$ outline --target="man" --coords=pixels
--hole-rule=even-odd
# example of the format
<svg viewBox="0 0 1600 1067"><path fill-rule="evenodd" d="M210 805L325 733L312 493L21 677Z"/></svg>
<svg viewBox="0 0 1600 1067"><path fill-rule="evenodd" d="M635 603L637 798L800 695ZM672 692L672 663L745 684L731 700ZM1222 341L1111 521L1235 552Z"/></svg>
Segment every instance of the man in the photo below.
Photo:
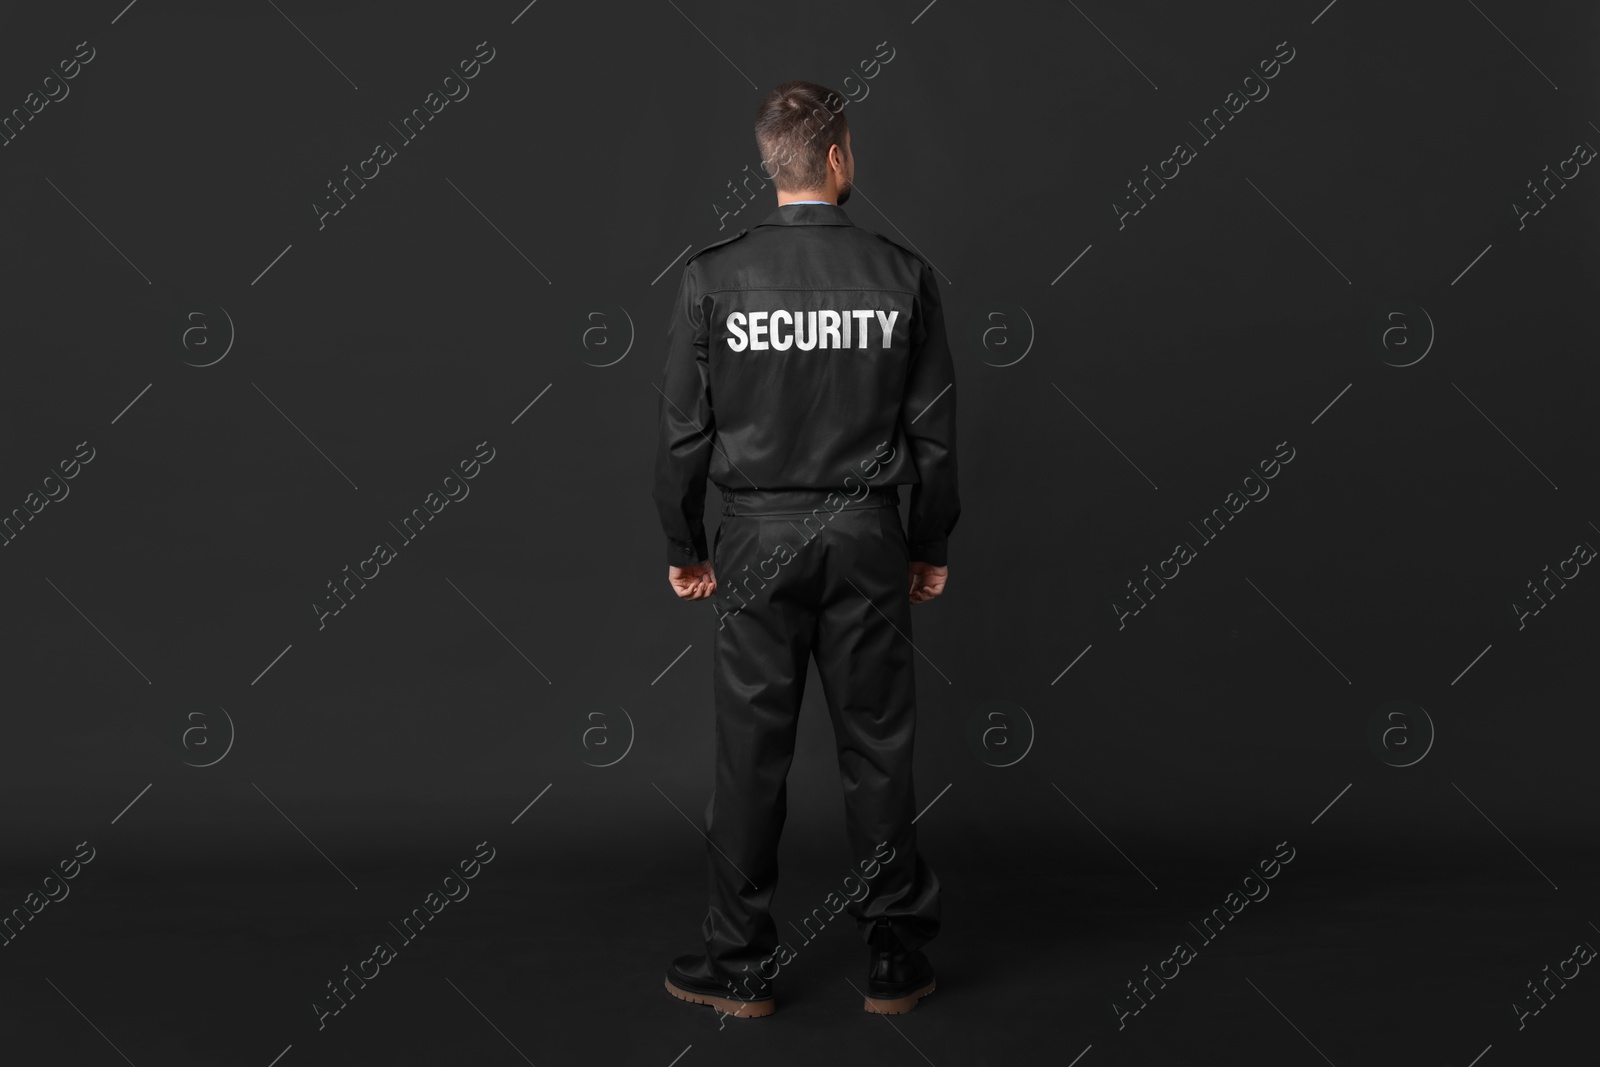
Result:
<svg viewBox="0 0 1600 1067"><path fill-rule="evenodd" d="M939 929L939 882L917 850L912 772L915 702L910 606L941 595L947 580L947 539L958 519L954 377L936 277L920 256L854 225L843 211L856 171L842 95L810 82L791 82L773 89L756 110L756 137L779 207L761 223L688 258L674 307L663 374L654 496L668 543L669 582L683 600L711 599L719 620L714 655L716 782L706 819L711 903L702 928L704 952L675 959L665 978L670 994L744 1019L773 1013L773 978L795 955L770 916L790 765L808 661L815 658L833 725L855 864L842 887L802 921L812 937L837 912L847 909L870 948L865 1009L883 1013L907 1012L935 987L933 971L921 948ZM709 553L703 521L706 479L721 488L725 510ZM898 485L911 484L908 531L900 525Z"/></svg>

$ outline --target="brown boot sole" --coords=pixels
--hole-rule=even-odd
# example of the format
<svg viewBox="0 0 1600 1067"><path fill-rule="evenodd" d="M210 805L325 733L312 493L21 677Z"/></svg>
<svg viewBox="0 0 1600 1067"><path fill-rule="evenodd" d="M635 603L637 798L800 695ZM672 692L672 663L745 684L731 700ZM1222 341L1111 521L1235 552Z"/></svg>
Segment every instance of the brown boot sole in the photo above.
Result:
<svg viewBox="0 0 1600 1067"><path fill-rule="evenodd" d="M905 997L894 999L878 999L870 997L865 998L864 1010L870 1013L885 1014L901 1014L914 1010L921 998L935 991L936 981L931 981L928 985Z"/></svg>
<svg viewBox="0 0 1600 1067"><path fill-rule="evenodd" d="M769 999L761 1001L742 1001L717 996L694 993L676 986L667 978L664 983L666 989L673 997L692 1004L711 1006L727 1017L744 1018L752 1018L768 1016L774 1013L776 1008L775 1000Z"/></svg>

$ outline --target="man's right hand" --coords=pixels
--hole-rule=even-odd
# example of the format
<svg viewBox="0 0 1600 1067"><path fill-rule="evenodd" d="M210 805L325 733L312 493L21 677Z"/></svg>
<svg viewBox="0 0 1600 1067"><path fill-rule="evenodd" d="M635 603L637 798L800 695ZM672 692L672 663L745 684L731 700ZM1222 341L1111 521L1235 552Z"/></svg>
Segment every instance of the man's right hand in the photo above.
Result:
<svg viewBox="0 0 1600 1067"><path fill-rule="evenodd" d="M942 594L947 580L948 566L938 566L922 562L911 562L909 570L909 591L911 603L916 604L930 600Z"/></svg>
<svg viewBox="0 0 1600 1067"><path fill-rule="evenodd" d="M669 566L669 582L676 594L682 599L691 600L703 599L712 595L717 591L717 583L713 568L708 561L687 567Z"/></svg>

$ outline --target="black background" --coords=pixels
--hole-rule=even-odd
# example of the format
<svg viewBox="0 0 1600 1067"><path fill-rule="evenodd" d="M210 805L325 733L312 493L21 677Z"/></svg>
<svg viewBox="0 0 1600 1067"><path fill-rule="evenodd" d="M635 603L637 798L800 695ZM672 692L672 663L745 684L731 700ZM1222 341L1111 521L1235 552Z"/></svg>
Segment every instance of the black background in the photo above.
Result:
<svg viewBox="0 0 1600 1067"><path fill-rule="evenodd" d="M14 7L0 19L0 112L9 113L86 39L96 56L0 153L4 266L0 510L9 515L84 440L96 456L0 553L6 626L0 913L7 914L85 839L97 858L0 952L7 1062L131 1063L706 1062L1109 1063L1540 1063L1587 1045L1598 993L1580 976L1520 1031L1511 1003L1598 928L1592 655L1600 618L1587 567L1521 628L1511 605L1583 540L1598 544L1591 321L1598 207L1587 166L1519 229L1528 183L1600 136L1592 79L1597 12L1583 3L1104 4L816 3L217 4L117 1ZM890 1028L859 1011L860 948L834 930L786 974L775 1018L722 1029L659 990L669 956L694 948L705 900L701 818L711 784L710 607L671 596L650 490L664 325L684 254L761 220L775 205L770 185L734 214L729 185L757 170L751 116L766 88L799 76L847 91L858 178L851 219L919 249L939 271L958 369L963 507L945 596L917 610L921 840L946 889L940 994ZM791 789L779 917L807 912L849 865L830 732L812 684ZM1272 890L1122 1031L1111 1004L1282 840L1298 851ZM483 876L324 1030L307 1006L483 840L497 849ZM494 60L323 229L312 205L484 40ZM1269 489L1204 547L1190 530L1283 441L1295 450ZM496 457L411 545L390 530L485 439ZM1191 130L1286 40L1295 56L1209 145ZM399 557L320 630L312 604L384 539ZM1198 557L1121 627L1113 603L1183 539ZM1183 139L1198 157L1120 228L1114 204ZM1373 714L1395 699L1414 706L1403 760L1368 743ZM1020 709L1002 754L969 742L992 700ZM1408 348L1375 340L1405 307ZM869 81L858 64L894 50Z"/></svg>

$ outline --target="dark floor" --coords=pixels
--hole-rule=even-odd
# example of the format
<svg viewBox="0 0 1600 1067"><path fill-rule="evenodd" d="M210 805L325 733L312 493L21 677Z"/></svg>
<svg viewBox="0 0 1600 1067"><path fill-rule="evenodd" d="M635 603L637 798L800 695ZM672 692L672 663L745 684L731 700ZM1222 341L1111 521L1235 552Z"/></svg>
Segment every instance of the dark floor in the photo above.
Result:
<svg viewBox="0 0 1600 1067"><path fill-rule="evenodd" d="M1016 843L946 830L925 835L944 884L944 933L930 948L941 986L915 1013L889 1019L861 1012L863 947L843 917L806 942L781 976L775 1017L723 1023L714 1012L673 1001L661 988L662 968L675 953L693 950L704 890L700 851L685 825L684 838L613 849L595 843L501 852L412 942L404 944L388 926L437 886L454 858L444 849L433 867L358 859L340 865L360 886L356 890L316 856L231 858L205 868L145 860L84 867L67 899L48 905L0 953L4 1064L180 1065L359 1064L763 1064L1046 1064L1500 1065L1591 1062L1600 980L1580 972L1520 1028L1513 1007L1533 980L1564 964L1578 942L1600 943L1594 855L1530 841L1539 869L1494 835L1427 856L1302 835L1293 860L1209 943L1194 928L1277 842L1191 859L1133 848L1159 889L1116 855L1074 838L1072 871L1055 840ZM820 830L786 842L779 928L828 893L837 858ZM347 963L353 967L386 938L398 955L320 1030L312 1004ZM1169 956L1181 940L1196 953L1139 1013L1119 1019L1114 1003L1133 1004L1126 985Z"/></svg>

